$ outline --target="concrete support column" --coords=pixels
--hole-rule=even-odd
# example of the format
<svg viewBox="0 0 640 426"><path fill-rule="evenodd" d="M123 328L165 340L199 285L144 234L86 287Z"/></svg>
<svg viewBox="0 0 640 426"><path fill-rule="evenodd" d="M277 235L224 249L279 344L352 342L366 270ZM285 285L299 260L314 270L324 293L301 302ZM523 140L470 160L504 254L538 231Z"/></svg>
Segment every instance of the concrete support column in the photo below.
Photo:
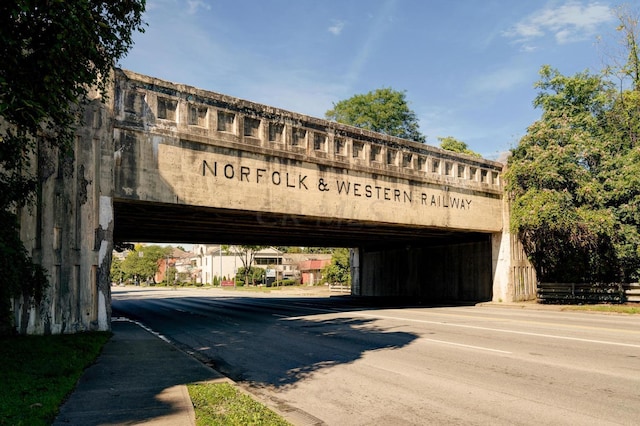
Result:
<svg viewBox="0 0 640 426"><path fill-rule="evenodd" d="M501 233L495 233L491 235L492 255L492 273L493 279L492 302L511 302L513 298L512 282L510 282L511 254L510 233L504 231Z"/></svg>
<svg viewBox="0 0 640 426"><path fill-rule="evenodd" d="M350 251L351 278L351 295L361 295L360 270L360 252L358 248L351 248Z"/></svg>

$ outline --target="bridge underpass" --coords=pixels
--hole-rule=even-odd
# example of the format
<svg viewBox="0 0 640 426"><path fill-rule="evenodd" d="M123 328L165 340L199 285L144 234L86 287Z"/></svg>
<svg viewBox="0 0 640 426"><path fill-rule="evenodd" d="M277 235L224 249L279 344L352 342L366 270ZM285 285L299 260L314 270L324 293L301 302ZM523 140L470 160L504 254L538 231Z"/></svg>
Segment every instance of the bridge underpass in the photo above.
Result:
<svg viewBox="0 0 640 426"><path fill-rule="evenodd" d="M211 208L206 207L148 203L114 199L114 242L140 241L160 243L173 243L246 244L314 247L383 247L409 245L428 246L484 241L490 238L490 234L485 233L456 231L405 225L342 219L338 220L320 217Z"/></svg>
<svg viewBox="0 0 640 426"><path fill-rule="evenodd" d="M475 302L491 300L492 278L491 235L486 233L452 231L360 221L334 221L319 217L311 217L186 206L161 205L115 200L114 205L114 242L142 241L160 243L178 242L185 243L235 244L322 247L348 247L354 249L359 259L352 261L368 267L353 269L354 294L364 296L383 296L429 302Z"/></svg>
<svg viewBox="0 0 640 426"><path fill-rule="evenodd" d="M118 69L107 102L91 101L84 110L84 125L78 129L74 157L66 159L53 149L39 148L41 202L34 213L23 212L23 237L39 262L50 272L51 284L42 306L34 310L29 301L17 300L14 309L19 330L33 333L59 333L74 330L107 330L110 326L110 279L111 251L117 242L206 243L341 247L352 248L352 293L359 296L400 297L433 300L520 300L535 297L535 277L515 241L508 233L508 215L501 178L503 164L384 135Z"/></svg>

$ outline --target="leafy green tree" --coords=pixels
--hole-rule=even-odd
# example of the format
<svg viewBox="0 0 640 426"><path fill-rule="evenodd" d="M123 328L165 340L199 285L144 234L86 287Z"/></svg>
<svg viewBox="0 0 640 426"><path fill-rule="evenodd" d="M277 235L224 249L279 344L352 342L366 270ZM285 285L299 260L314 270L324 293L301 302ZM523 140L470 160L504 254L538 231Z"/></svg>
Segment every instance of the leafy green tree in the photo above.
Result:
<svg viewBox="0 0 640 426"><path fill-rule="evenodd" d="M418 122L415 112L410 109L406 100L406 93L388 88L382 88L364 94L360 94L333 104L333 108L324 113L326 118L341 123L422 143L426 142L426 137L420 133Z"/></svg>
<svg viewBox="0 0 640 426"><path fill-rule="evenodd" d="M511 223L512 231L518 234L541 280L567 282L611 279L611 271L598 271L602 258L610 256L611 243L609 234L612 216L602 207L598 180L593 177L595 154L598 150L598 120L607 102L608 87L601 77L584 73L567 78L546 65L541 70L541 79L536 86L541 90L533 104L543 109L542 118L530 126L527 133L513 151L505 177L512 198Z"/></svg>
<svg viewBox="0 0 640 426"><path fill-rule="evenodd" d="M335 248L332 254L331 263L324 268L322 272L325 280L329 282L345 284L350 285L351 281L350 258L350 251L346 248Z"/></svg>
<svg viewBox="0 0 640 426"><path fill-rule="evenodd" d="M451 151L465 154L480 158L483 157L479 154L469 149L466 143L458 140L450 136L445 137L440 137L436 138L440 141L440 148Z"/></svg>
<svg viewBox="0 0 640 426"><path fill-rule="evenodd" d="M7 306L10 298L22 295L27 300L42 293L47 282L44 269L35 265L19 238L19 229L15 210L31 200L37 181L37 173L32 172L31 162L35 159L38 145L58 147L62 157L71 156L70 148L81 105L85 100L90 88L104 93L113 64L127 52L132 44L132 32L143 30L142 16L146 1L105 1L74 0L64 1L38 0L5 0L0 3L0 104L0 220L4 229L0 236L0 258L9 262L3 270L0 297L0 306ZM4 313L4 308L0 314L0 331L12 329L12 318Z"/></svg>
<svg viewBox="0 0 640 426"><path fill-rule="evenodd" d="M127 277L125 273L122 269L122 261L117 258L113 258L111 265L110 272L111 282L122 283Z"/></svg>
<svg viewBox="0 0 640 426"><path fill-rule="evenodd" d="M518 234L541 280L572 282L609 282L637 280L640 266L640 157L638 139L640 127L640 93L635 90L616 92L612 84L602 76L584 72L568 77L545 65L541 71L541 80L536 84L540 91L534 103L543 110L542 118L530 126L527 133L513 151L505 177L508 190L512 197L511 230Z"/></svg>
<svg viewBox="0 0 640 426"><path fill-rule="evenodd" d="M564 76L547 65L541 69L541 79L536 85L540 91L533 104L543 110L542 118L530 127L511 157L505 179L512 198L511 227L513 232L517 232L541 279L572 282L582 281L627 282L640 279L640 60L638 15L623 7L617 10L623 53L611 58L611 64L599 75L579 73L572 77ZM622 81L621 90L615 90L616 81L611 81L612 76Z"/></svg>
<svg viewBox="0 0 640 426"><path fill-rule="evenodd" d="M0 336L14 333L11 299L22 295L26 301L31 300L35 303L39 303L47 284L46 271L41 267L33 263L19 237L19 226L15 215L7 211L0 210L0 268L1 274L0 283Z"/></svg>
<svg viewBox="0 0 640 426"><path fill-rule="evenodd" d="M249 284L254 285L262 283L265 281L266 271L263 269L255 266L245 267L243 266L238 269L238 276L243 278L242 284L247 285Z"/></svg>
<svg viewBox="0 0 640 426"><path fill-rule="evenodd" d="M304 253L315 254L332 254L334 250L334 248L328 247L305 247L303 250Z"/></svg>
<svg viewBox="0 0 640 426"><path fill-rule="evenodd" d="M176 267L172 265L167 268L164 279L164 282L166 286L172 285L174 286L178 284L177 283L178 272Z"/></svg>
<svg viewBox="0 0 640 426"><path fill-rule="evenodd" d="M159 264L159 260L170 255L172 250L171 247L163 247L155 245L149 245L145 246L137 244L134 250L128 253L125 259L122 263L122 270L127 276L135 278L137 282L144 281L151 281L155 284L155 275L158 271Z"/></svg>
<svg viewBox="0 0 640 426"><path fill-rule="evenodd" d="M221 248L227 253L240 257L243 267L239 268L238 275L242 275L244 284L247 285L253 282L252 268L254 260L255 254L259 251L268 247L269 246L249 245L235 245L229 246L224 244Z"/></svg>

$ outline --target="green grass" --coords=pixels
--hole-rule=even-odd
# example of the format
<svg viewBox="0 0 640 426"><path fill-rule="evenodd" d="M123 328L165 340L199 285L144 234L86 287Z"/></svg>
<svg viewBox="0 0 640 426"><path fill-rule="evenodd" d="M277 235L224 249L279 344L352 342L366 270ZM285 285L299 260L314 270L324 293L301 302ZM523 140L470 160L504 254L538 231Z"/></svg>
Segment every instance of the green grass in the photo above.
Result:
<svg viewBox="0 0 640 426"><path fill-rule="evenodd" d="M614 313L633 314L640 314L640 305L637 304L633 305L603 305L597 304L595 305L564 306L563 310L580 310L585 311L608 312Z"/></svg>
<svg viewBox="0 0 640 426"><path fill-rule="evenodd" d="M21 425L30 426L51 424L58 412L60 406L66 397L74 388L85 368L94 362L111 334L106 332L66 335L0 337L0 425Z"/></svg>
<svg viewBox="0 0 640 426"><path fill-rule="evenodd" d="M241 392L230 383L198 383L188 385L188 390L195 409L197 426L230 425L263 425L267 426L288 425L291 424L262 404L255 401Z"/></svg>

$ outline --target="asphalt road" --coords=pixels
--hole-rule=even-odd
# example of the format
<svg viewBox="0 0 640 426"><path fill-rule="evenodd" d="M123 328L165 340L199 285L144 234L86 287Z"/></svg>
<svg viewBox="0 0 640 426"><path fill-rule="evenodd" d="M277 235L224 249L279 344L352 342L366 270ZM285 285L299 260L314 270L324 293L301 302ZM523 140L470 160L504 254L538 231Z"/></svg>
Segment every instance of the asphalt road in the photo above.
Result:
<svg viewBox="0 0 640 426"><path fill-rule="evenodd" d="M468 425L640 425L640 316L634 316L486 306L392 308L366 305L349 298L278 296L212 290L146 289L129 287L113 289L113 313L136 319L207 362L283 412L296 424L361 425L396 425L407 424Z"/></svg>

